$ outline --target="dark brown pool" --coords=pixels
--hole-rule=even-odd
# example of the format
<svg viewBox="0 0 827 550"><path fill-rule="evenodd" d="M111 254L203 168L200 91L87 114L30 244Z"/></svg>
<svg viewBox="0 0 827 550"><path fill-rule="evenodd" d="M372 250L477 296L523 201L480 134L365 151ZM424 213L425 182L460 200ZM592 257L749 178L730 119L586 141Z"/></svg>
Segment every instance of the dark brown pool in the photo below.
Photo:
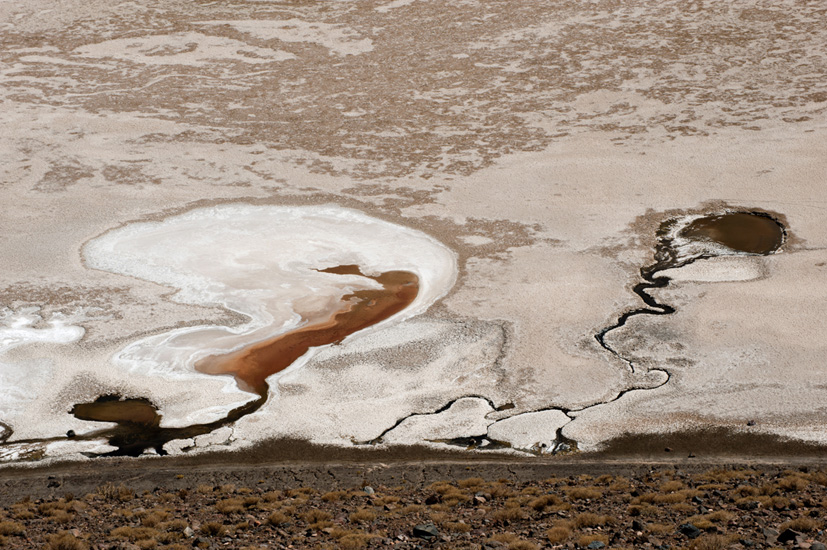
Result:
<svg viewBox="0 0 827 550"><path fill-rule="evenodd" d="M740 212L710 215L694 220L678 234L687 239L712 241L737 251L754 254L772 254L784 243L785 233L782 225L770 216L760 213Z"/></svg>

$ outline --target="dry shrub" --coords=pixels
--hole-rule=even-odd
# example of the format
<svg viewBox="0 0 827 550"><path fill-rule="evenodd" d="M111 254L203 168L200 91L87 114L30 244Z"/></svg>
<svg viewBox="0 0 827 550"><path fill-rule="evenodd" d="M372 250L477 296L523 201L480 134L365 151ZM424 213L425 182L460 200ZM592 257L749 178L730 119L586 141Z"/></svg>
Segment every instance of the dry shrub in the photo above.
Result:
<svg viewBox="0 0 827 550"><path fill-rule="evenodd" d="M275 502L283 499L283 493L280 491L270 491L262 494L262 499L266 502Z"/></svg>
<svg viewBox="0 0 827 550"><path fill-rule="evenodd" d="M528 486L523 488L520 492L522 495L526 495L535 496L541 493L542 492L540 488L535 486Z"/></svg>
<svg viewBox="0 0 827 550"><path fill-rule="evenodd" d="M426 489L432 492L442 495L452 490L456 489L456 487L450 483L446 481L439 481L429 485Z"/></svg>
<svg viewBox="0 0 827 550"><path fill-rule="evenodd" d="M142 518L141 522L143 526L153 528L164 522L168 519L170 515L168 511L164 510L155 510L148 513Z"/></svg>
<svg viewBox="0 0 827 550"><path fill-rule="evenodd" d="M600 534L589 534L585 535L578 536L577 543L580 547L584 548L593 542L598 541L602 542L604 545L608 546L609 542L608 536Z"/></svg>
<svg viewBox="0 0 827 550"><path fill-rule="evenodd" d="M492 520L497 523L504 523L521 520L524 516L523 511L517 507L506 507L495 511L490 515Z"/></svg>
<svg viewBox="0 0 827 550"><path fill-rule="evenodd" d="M653 499L654 504L676 504L687 500L687 495L681 492L672 492L674 493L658 494Z"/></svg>
<svg viewBox="0 0 827 550"><path fill-rule="evenodd" d="M331 514L325 511L316 509L311 509L300 516L306 523L311 524L324 521L328 521L332 518Z"/></svg>
<svg viewBox="0 0 827 550"><path fill-rule="evenodd" d="M461 521L457 522L445 522L440 525L445 529L450 532L459 533L466 533L471 530L471 526Z"/></svg>
<svg viewBox="0 0 827 550"><path fill-rule="evenodd" d="M0 535L6 536L17 535L22 535L25 533L25 529L23 525L19 523L12 521L0 521Z"/></svg>
<svg viewBox="0 0 827 550"><path fill-rule="evenodd" d="M603 526L606 525L614 525L617 523L617 519L611 516L605 515L600 515L588 512L577 515L574 519L574 525L578 528Z"/></svg>
<svg viewBox="0 0 827 550"><path fill-rule="evenodd" d="M60 510L52 513L51 519L59 523L68 523L74 519L75 515L65 511Z"/></svg>
<svg viewBox="0 0 827 550"><path fill-rule="evenodd" d="M283 512L279 511L275 511L268 516L268 522L272 525L278 526L279 525L285 524L289 522L289 518Z"/></svg>
<svg viewBox="0 0 827 550"><path fill-rule="evenodd" d="M812 518L806 517L799 517L783 523L779 526L778 530L782 532L787 529L791 529L802 532L810 532L819 530L822 524L818 521Z"/></svg>
<svg viewBox="0 0 827 550"><path fill-rule="evenodd" d="M458 504L466 502L470 500L470 497L462 492L458 489L452 488L453 489L443 494L443 498L442 503L450 507L458 506Z"/></svg>
<svg viewBox="0 0 827 550"><path fill-rule="evenodd" d="M224 484L214 489L221 493L225 494L229 494L237 492L236 491L236 485L232 484Z"/></svg>
<svg viewBox="0 0 827 550"><path fill-rule="evenodd" d="M745 498L736 499L735 504L739 509L748 510L756 507L761 503L757 499L745 497Z"/></svg>
<svg viewBox="0 0 827 550"><path fill-rule="evenodd" d="M376 518L376 513L369 509L361 508L354 512L349 515L349 521L353 523L368 523L373 522Z"/></svg>
<svg viewBox="0 0 827 550"><path fill-rule="evenodd" d="M628 511L629 516L633 517L637 517L639 516L644 517L655 516L659 514L659 511L657 507L649 504L644 504L640 505L635 505L629 506Z"/></svg>
<svg viewBox="0 0 827 550"><path fill-rule="evenodd" d="M546 532L546 536L551 544L559 544L564 542L569 539L572 533L571 529L566 526L554 526Z"/></svg>
<svg viewBox="0 0 827 550"><path fill-rule="evenodd" d="M403 516L419 514L423 512L425 508L421 505L411 504L413 505L408 505L401 508L396 511L397 515Z"/></svg>
<svg viewBox="0 0 827 550"><path fill-rule="evenodd" d="M342 490L332 491L326 493L321 496L321 500L328 502L332 502L341 500L345 498L348 494L347 492Z"/></svg>
<svg viewBox="0 0 827 550"><path fill-rule="evenodd" d="M654 535L668 535L674 533L676 530L675 526L666 524L658 523L648 523L645 527L646 531Z"/></svg>
<svg viewBox="0 0 827 550"><path fill-rule="evenodd" d="M400 501L399 497L390 495L372 499L375 506L383 506L389 504L394 504Z"/></svg>
<svg viewBox="0 0 827 550"><path fill-rule="evenodd" d="M603 489L596 487L574 487L567 490L566 493L569 499L574 500L593 500L602 497L603 493Z"/></svg>
<svg viewBox="0 0 827 550"><path fill-rule="evenodd" d="M807 487L809 483L807 480L798 475L790 475L779 480L777 484L780 489L786 492L795 492L800 491Z"/></svg>
<svg viewBox="0 0 827 550"><path fill-rule="evenodd" d="M13 505L11 510L13 518L25 521L33 519L36 517L35 513L31 510L31 505L16 504Z"/></svg>
<svg viewBox="0 0 827 550"><path fill-rule="evenodd" d="M96 489L97 494L107 500L123 502L131 501L135 495L133 490L121 484L117 486L111 483L107 483L100 486Z"/></svg>
<svg viewBox="0 0 827 550"><path fill-rule="evenodd" d="M316 491L312 488L308 487L301 487L303 488L289 489L286 493L288 497L292 497L292 498L312 495Z"/></svg>
<svg viewBox="0 0 827 550"><path fill-rule="evenodd" d="M670 506L673 511L683 514L691 514L696 510L696 506L693 505L687 502L680 502Z"/></svg>
<svg viewBox="0 0 827 550"><path fill-rule="evenodd" d="M753 496L757 496L760 492L758 488L753 486L745 485L740 485L734 489L729 494L735 498L741 497L741 498Z"/></svg>
<svg viewBox="0 0 827 550"><path fill-rule="evenodd" d="M729 546L732 542L729 537L718 535L704 535L690 542L689 549L692 550L723 550Z"/></svg>
<svg viewBox="0 0 827 550"><path fill-rule="evenodd" d="M506 544L508 544L519 541L519 537L513 533L507 532L505 533L497 533L492 535L489 540Z"/></svg>
<svg viewBox="0 0 827 550"><path fill-rule="evenodd" d="M371 539L371 535L363 533L350 533L338 539L338 548L345 550L352 550L365 547Z"/></svg>
<svg viewBox="0 0 827 550"><path fill-rule="evenodd" d="M126 539L132 541L144 540L157 537L159 533L156 529L145 527L122 526L112 530L110 534L111 537L119 539Z"/></svg>
<svg viewBox="0 0 827 550"><path fill-rule="evenodd" d="M660 492L665 493L671 493L679 491L685 488L684 483L678 480L673 480L665 482L660 485Z"/></svg>
<svg viewBox="0 0 827 550"><path fill-rule="evenodd" d="M457 482L458 487L463 488L469 489L482 487L484 483L484 479L477 477L472 477L474 478L469 478L461 480Z"/></svg>
<svg viewBox="0 0 827 550"><path fill-rule="evenodd" d="M508 498L514 496L514 491L504 483L498 482L493 484L488 488L488 492L491 494L492 498Z"/></svg>
<svg viewBox="0 0 827 550"><path fill-rule="evenodd" d="M243 500L239 498L226 498L218 501L215 505L216 510L222 514L227 515L242 513L244 512Z"/></svg>
<svg viewBox="0 0 827 550"><path fill-rule="evenodd" d="M201 525L200 530L204 535L209 536L215 537L219 536L223 536L227 531L226 527L222 524L217 522L206 522Z"/></svg>
<svg viewBox="0 0 827 550"><path fill-rule="evenodd" d="M88 546L85 541L77 538L72 534L68 532L62 532L58 534L47 535L47 544L44 546L44 550L86 550Z"/></svg>
<svg viewBox="0 0 827 550"><path fill-rule="evenodd" d="M538 550L538 546L531 542L527 541L514 541L507 546L508 550Z"/></svg>
<svg viewBox="0 0 827 550"><path fill-rule="evenodd" d="M546 511L546 509L559 506L563 504L563 500L557 496L552 494L548 494L536 498L529 503L530 507L539 512Z"/></svg>
<svg viewBox="0 0 827 550"><path fill-rule="evenodd" d="M158 541L154 539L147 539L143 540L137 541L136 545L139 549L144 550L152 550L156 548L158 544Z"/></svg>
<svg viewBox="0 0 827 550"><path fill-rule="evenodd" d="M169 532L161 532L157 538L158 542L166 545L174 542L183 538L183 533L176 531Z"/></svg>
<svg viewBox="0 0 827 550"><path fill-rule="evenodd" d="M617 492L628 492L631 488L631 483L627 478L623 477L616 477L612 483L608 487L610 491Z"/></svg>
<svg viewBox="0 0 827 550"><path fill-rule="evenodd" d="M827 486L827 474L823 471L817 471L810 473L809 478L811 482L823 486Z"/></svg>

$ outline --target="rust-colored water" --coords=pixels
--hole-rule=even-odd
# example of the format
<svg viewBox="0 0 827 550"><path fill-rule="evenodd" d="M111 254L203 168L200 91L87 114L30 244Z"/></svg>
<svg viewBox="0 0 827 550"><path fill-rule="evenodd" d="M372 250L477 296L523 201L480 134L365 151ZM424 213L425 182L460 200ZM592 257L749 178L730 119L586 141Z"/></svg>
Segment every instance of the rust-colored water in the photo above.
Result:
<svg viewBox="0 0 827 550"><path fill-rule="evenodd" d="M256 343L237 351L226 354L210 356L199 361L195 366L198 371L210 374L232 374L241 388L262 395L267 389L266 378L286 368L313 347L339 342L349 335L384 320L404 309L413 302L419 292L419 281L416 274L406 271L389 271L376 276L364 275L356 265L345 265L319 271L327 273L365 276L382 284L382 289L357 291L342 298L342 308L324 321L308 325L268 340Z"/></svg>
<svg viewBox="0 0 827 550"><path fill-rule="evenodd" d="M688 238L710 240L726 246L734 250L756 254L769 254L775 251L784 243L784 230L780 223L769 216L746 212L737 212L718 215L712 215L694 220L680 232L681 236Z"/></svg>

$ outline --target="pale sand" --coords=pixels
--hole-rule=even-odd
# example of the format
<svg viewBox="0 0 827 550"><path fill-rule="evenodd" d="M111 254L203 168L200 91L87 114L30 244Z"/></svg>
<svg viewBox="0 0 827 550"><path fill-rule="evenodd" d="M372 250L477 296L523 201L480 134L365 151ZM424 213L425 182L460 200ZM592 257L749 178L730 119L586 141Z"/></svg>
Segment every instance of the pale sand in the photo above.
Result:
<svg viewBox="0 0 827 550"><path fill-rule="evenodd" d="M242 334L260 317L220 300L183 297L176 280L114 269L90 269L83 260L86 243L143 222L167 223L205 207L245 205L280 208L336 205L413 233L420 232L456 257L457 283L445 284L415 311L315 355L280 377L266 406L220 433L170 445L171 451L239 448L264 438L292 437L345 446L371 440L410 414L418 414L386 435L387 444L441 439L462 425L525 449L545 442L563 420L557 407L576 410L562 433L589 449L621 434L722 426L827 443L822 403L827 397L827 346L823 339L827 139L827 14L818 6L779 0L757 7L745 0L712 5L675 1L577 5L561 4L353 0L328 5L241 2L231 10L158 0L127 3L33 1L1 5L0 108L0 270L2 418L20 438L40 438L96 428L67 414L73 404L110 392L153 398L168 423L214 418L247 398L229 380L185 371L193 346L174 364L193 386L160 384L157 371L116 367L126 348L209 327ZM780 253L769 257L728 257L705 261L668 273L676 282L653 295L678 309L672 316L638 316L606 338L637 370L599 346L593 335L641 302L630 290L651 258L658 224L671 216L704 214L728 208L777 212L791 233ZM47 456L79 457L78 451L108 449L100 442L50 444ZM465 395L478 406L430 415ZM375 258L407 255L389 243ZM319 300L314 286L304 305L325 309ZM18 457L32 448L7 447L4 456ZM36 316L36 324L14 327L15 321ZM215 266L230 274L237 265Z"/></svg>

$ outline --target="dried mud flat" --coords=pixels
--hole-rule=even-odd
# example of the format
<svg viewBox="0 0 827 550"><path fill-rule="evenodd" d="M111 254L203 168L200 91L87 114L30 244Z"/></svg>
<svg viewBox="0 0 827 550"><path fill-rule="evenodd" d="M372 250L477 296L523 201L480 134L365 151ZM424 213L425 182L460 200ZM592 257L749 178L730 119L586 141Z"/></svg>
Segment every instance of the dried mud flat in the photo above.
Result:
<svg viewBox="0 0 827 550"><path fill-rule="evenodd" d="M188 455L242 450L265 441L294 440L364 452L417 444L434 452L495 450L520 456L543 455L712 427L739 436L827 444L823 404L827 398L825 178L827 167L827 10L821 1L645 2L397 1L183 3L164 0L126 2L28 0L0 5L0 257L0 459L6 463L80 461L111 453ZM387 271L412 273L420 288L408 307L346 338L317 347L266 381L271 391L263 402L229 377L200 373L194 367L205 357L232 353L330 318L376 287L376 278ZM135 419L115 426L69 412L100 400L139 403L153 414L149 427ZM728 238L729 219L764 227L770 247ZM338 266L357 266L343 275L330 270ZM174 439L147 437L160 430Z"/></svg>

